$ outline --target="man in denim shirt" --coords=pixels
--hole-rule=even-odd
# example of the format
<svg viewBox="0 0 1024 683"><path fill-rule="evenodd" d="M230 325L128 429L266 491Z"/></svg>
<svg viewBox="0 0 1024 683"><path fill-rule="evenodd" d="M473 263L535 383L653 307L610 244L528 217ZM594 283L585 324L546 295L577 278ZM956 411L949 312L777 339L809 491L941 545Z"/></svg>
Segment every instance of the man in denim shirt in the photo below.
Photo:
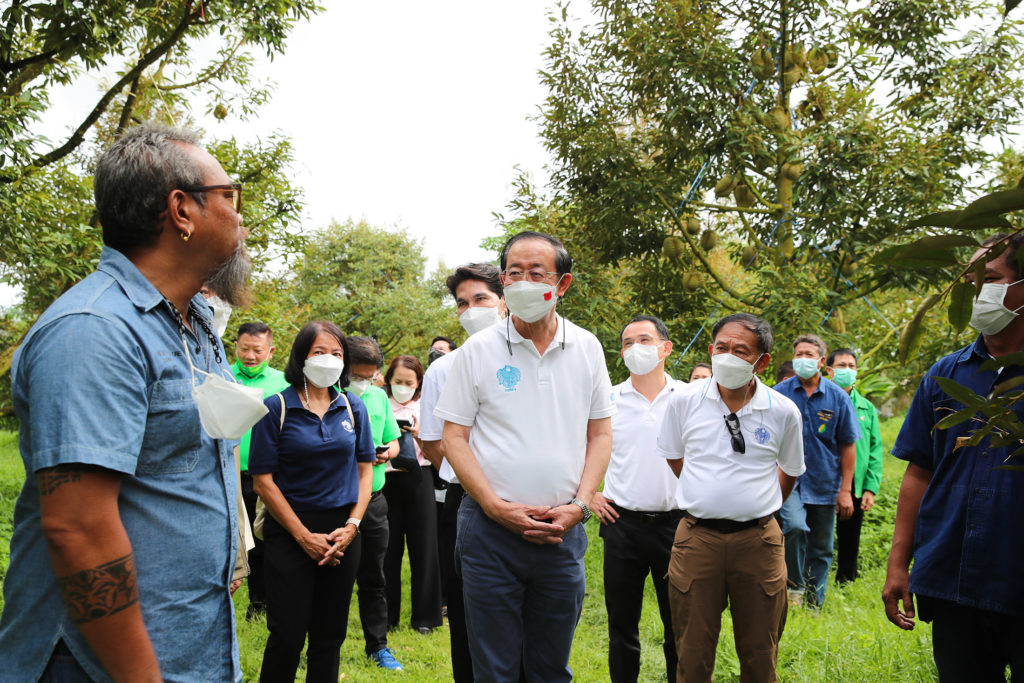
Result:
<svg viewBox="0 0 1024 683"><path fill-rule="evenodd" d="M241 190L189 132L147 125L130 130L101 156L95 176L95 193L105 246L97 270L58 299L33 326L12 363L13 398L20 425L20 449L28 476L16 506L0 633L0 681L56 680L208 681L241 680L229 585L236 555L237 497L233 442L210 438L201 427L186 348L196 369L230 378L220 342L212 331L211 308L197 292L204 283L231 304L245 303L249 266L240 214Z"/></svg>
<svg viewBox="0 0 1024 683"><path fill-rule="evenodd" d="M861 437L856 412L849 396L837 385L820 374L828 353L824 341L816 335L806 334L795 338L793 365L796 375L776 385L775 389L795 402L801 412L806 471L799 479L792 493L785 501L779 513L785 540L786 561L790 584L795 588L794 603L806 599L812 607L822 607L826 595L828 575L833 556L835 518L848 519L853 513L852 486L856 457L856 441Z"/></svg>
<svg viewBox="0 0 1024 683"><path fill-rule="evenodd" d="M887 617L901 629L913 629L915 616L932 623L933 653L940 681L1004 681L1007 664L1015 681L1024 673L1024 563L1024 472L999 467L1021 464L1019 457L1009 457L1021 445L995 446L987 436L976 445L965 443L984 421L981 415L946 429L935 429L937 421L965 407L942 390L935 378L946 377L984 398L999 385L1024 374L1020 363L1000 369L981 367L986 361L1024 351L1024 318L1016 312L1024 305L1024 272L1018 259L1024 235L990 237L984 244L1008 241L1006 251L986 264L983 289L974 304L971 324L982 333L975 342L937 361L922 379L892 451L895 456L908 462L901 486L883 599ZM1018 400L1012 407L1018 421L1024 419L1024 405Z"/></svg>

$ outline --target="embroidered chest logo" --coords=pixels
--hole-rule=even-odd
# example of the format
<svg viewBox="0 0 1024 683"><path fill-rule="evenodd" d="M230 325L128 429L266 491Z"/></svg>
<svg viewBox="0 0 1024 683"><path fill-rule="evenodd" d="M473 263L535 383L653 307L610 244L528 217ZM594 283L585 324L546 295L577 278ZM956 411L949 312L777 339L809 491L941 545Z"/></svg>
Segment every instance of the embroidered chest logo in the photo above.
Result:
<svg viewBox="0 0 1024 683"><path fill-rule="evenodd" d="M762 445L767 443L770 438L770 433L764 426L760 426L755 430L754 435L757 443Z"/></svg>
<svg viewBox="0 0 1024 683"><path fill-rule="evenodd" d="M822 422L819 426L817 431L823 434L826 430L828 422L831 421L835 414L832 410L822 409L818 411L817 416Z"/></svg>
<svg viewBox="0 0 1024 683"><path fill-rule="evenodd" d="M521 379L521 371L517 368L507 364L496 372L496 374L499 385L507 392L515 391Z"/></svg>
<svg viewBox="0 0 1024 683"><path fill-rule="evenodd" d="M352 433L354 430L351 422L347 419L343 419L341 423L343 428L348 432Z"/></svg>

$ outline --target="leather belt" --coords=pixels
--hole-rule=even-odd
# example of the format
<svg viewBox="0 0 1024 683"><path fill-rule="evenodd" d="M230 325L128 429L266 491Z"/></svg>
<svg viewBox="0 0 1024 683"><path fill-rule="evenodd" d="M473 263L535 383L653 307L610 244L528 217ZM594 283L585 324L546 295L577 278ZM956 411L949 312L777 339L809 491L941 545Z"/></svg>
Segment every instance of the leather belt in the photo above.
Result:
<svg viewBox="0 0 1024 683"><path fill-rule="evenodd" d="M684 512L680 510L660 511L636 511L620 507L616 505L614 508L622 518L635 520L647 523L655 523L667 521L677 522L683 517Z"/></svg>
<svg viewBox="0 0 1024 683"><path fill-rule="evenodd" d="M694 520L695 525L711 529L719 533L726 534L734 533L766 524L772 518L772 514L760 518L744 521L738 521L727 519L708 519L698 518L686 512L685 516Z"/></svg>

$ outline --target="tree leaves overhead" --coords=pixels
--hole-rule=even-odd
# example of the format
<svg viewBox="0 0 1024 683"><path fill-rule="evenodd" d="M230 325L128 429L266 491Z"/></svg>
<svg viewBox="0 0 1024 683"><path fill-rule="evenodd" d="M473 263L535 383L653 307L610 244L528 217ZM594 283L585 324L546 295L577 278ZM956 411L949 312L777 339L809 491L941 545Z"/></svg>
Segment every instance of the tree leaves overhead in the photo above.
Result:
<svg viewBox="0 0 1024 683"><path fill-rule="evenodd" d="M975 286L971 283L959 281L953 287L950 293L950 303L948 309L948 319L952 327L958 332L964 331L970 321L973 308L973 300L975 293Z"/></svg>

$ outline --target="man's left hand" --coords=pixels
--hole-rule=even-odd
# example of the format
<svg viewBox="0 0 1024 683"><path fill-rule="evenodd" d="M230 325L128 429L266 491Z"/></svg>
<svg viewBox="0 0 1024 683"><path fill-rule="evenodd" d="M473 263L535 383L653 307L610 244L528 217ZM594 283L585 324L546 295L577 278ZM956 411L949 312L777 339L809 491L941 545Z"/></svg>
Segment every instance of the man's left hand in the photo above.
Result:
<svg viewBox="0 0 1024 683"><path fill-rule="evenodd" d="M600 520L602 524L613 524L619 518L619 514L613 505L614 501L606 497L600 492L596 492L591 500L590 507L595 516Z"/></svg>
<svg viewBox="0 0 1024 683"><path fill-rule="evenodd" d="M870 491L864 491L861 500L861 510L865 512L869 510L874 506L875 502L875 494Z"/></svg>
<svg viewBox="0 0 1024 683"><path fill-rule="evenodd" d="M242 583L242 579L236 579L231 582L229 589L229 593L233 596Z"/></svg>
<svg viewBox="0 0 1024 683"><path fill-rule="evenodd" d="M572 503L551 508L546 515L551 524L561 527L558 531L547 532L538 530L526 530L523 535L527 539L533 538L537 539L546 538L563 538L570 528L582 521L583 517L583 510L578 506Z"/></svg>
<svg viewBox="0 0 1024 683"><path fill-rule="evenodd" d="M837 498L836 505L836 511L842 521L848 519L852 516L854 509L851 491L840 491Z"/></svg>

